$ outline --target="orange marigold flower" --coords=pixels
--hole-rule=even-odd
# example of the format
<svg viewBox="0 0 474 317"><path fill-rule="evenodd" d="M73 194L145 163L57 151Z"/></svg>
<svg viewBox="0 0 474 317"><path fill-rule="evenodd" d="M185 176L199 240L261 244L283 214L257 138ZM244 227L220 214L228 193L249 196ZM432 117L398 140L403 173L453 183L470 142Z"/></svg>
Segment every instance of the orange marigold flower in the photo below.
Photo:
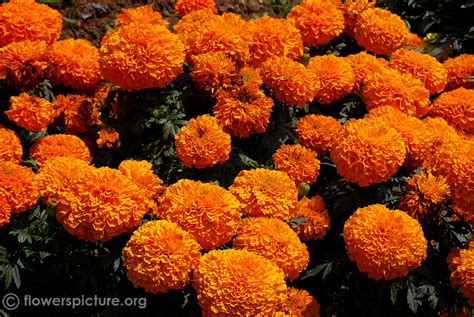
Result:
<svg viewBox="0 0 474 317"><path fill-rule="evenodd" d="M316 301L306 290L293 288L287 288L287 295L288 297L284 307L282 316L286 316L315 317L319 317L320 305Z"/></svg>
<svg viewBox="0 0 474 317"><path fill-rule="evenodd" d="M17 125L30 131L43 131L59 114L57 108L50 102L43 98L28 95L27 93L22 93L18 96L14 96L10 98L11 105L9 110L5 112L9 119L17 124Z"/></svg>
<svg viewBox="0 0 474 317"><path fill-rule="evenodd" d="M150 4L131 8L123 9L121 13L117 15L116 26L120 27L134 23L142 25L145 24L152 24L161 25L165 27L168 27L169 22L163 18L161 14L153 9L153 6Z"/></svg>
<svg viewBox="0 0 474 317"><path fill-rule="evenodd" d="M435 118L431 117L427 117L422 121L427 128L434 136L428 140L429 144L431 148L429 152L425 156L425 161L429 167L433 155L437 153L438 149L447 143L456 142L462 139L453 127L448 124L444 119L437 117Z"/></svg>
<svg viewBox="0 0 474 317"><path fill-rule="evenodd" d="M288 19L300 32L305 45L310 46L324 45L340 34L341 34L344 28L344 17L343 12L333 5L324 1L303 1L302 3L293 7L288 15Z"/></svg>
<svg viewBox="0 0 474 317"><path fill-rule="evenodd" d="M193 11L180 19L177 23L173 25L174 32L178 34L179 38L184 42L182 43L187 43L187 39L196 31L200 28L202 24L207 25L206 21L215 19L219 19L219 16L207 10L199 10Z"/></svg>
<svg viewBox="0 0 474 317"><path fill-rule="evenodd" d="M92 45L89 41L81 39L66 39L54 43L50 48L48 57L49 65L49 73L52 83L61 84L79 89L84 89L93 88L101 78L99 63L99 52L97 48Z"/></svg>
<svg viewBox="0 0 474 317"><path fill-rule="evenodd" d="M350 259L356 263L359 270L368 274L369 278L389 280L399 277L404 277L411 271L420 266L427 255L427 243L421 226L417 220L400 210L389 210L384 205L377 204L357 209L351 217L345 222L343 233L347 251Z"/></svg>
<svg viewBox="0 0 474 317"><path fill-rule="evenodd" d="M257 254L244 250L226 249L228 250L214 250L201 257L200 264L194 272L192 285L197 290L198 302L205 316L273 316L287 300L287 288L282 270L274 263Z"/></svg>
<svg viewBox="0 0 474 317"><path fill-rule="evenodd" d="M366 10L375 7L376 0L347 0L339 6L344 15L344 25L345 23L344 32L353 37L354 35L354 30L356 22L357 17Z"/></svg>
<svg viewBox="0 0 474 317"><path fill-rule="evenodd" d="M200 169L214 166L216 164L223 164L228 160L231 149L231 139L229 134L225 133L219 125L217 119L209 115L203 115L189 121L176 135L175 142L176 154L186 167L194 167Z"/></svg>
<svg viewBox="0 0 474 317"><path fill-rule="evenodd" d="M22 160L23 152L22 145L20 140L14 131L6 128L0 125L0 144L3 144L0 148L0 161L8 161L18 163Z"/></svg>
<svg viewBox="0 0 474 317"><path fill-rule="evenodd" d="M21 213L33 207L37 203L39 192L39 188L37 183L35 180L35 175L30 168L11 162L0 162L0 200L4 199L11 209L11 213Z"/></svg>
<svg viewBox="0 0 474 317"><path fill-rule="evenodd" d="M351 65L346 59L332 55L325 55L323 56L316 56L311 58L307 67L319 76L320 84L320 89L316 92L316 97L321 104L328 104L352 92L355 84L355 75Z"/></svg>
<svg viewBox="0 0 474 317"><path fill-rule="evenodd" d="M392 68L397 70L402 73L407 73L422 81L431 94L437 93L443 91L446 85L447 79L447 73L443 65L430 55L411 50L400 48L391 55L389 65Z"/></svg>
<svg viewBox="0 0 474 317"><path fill-rule="evenodd" d="M332 117L312 114L308 114L297 121L296 133L298 140L302 145L318 152L319 155L324 155L328 149L335 145L342 130L342 126L337 120Z"/></svg>
<svg viewBox="0 0 474 317"><path fill-rule="evenodd" d="M280 19L266 16L248 22L248 27L250 46L250 59L249 64L256 67L260 66L263 63L269 58L273 56L283 57L287 57L291 59L297 59L303 56L303 42L299 30L288 21L284 19Z"/></svg>
<svg viewBox="0 0 474 317"><path fill-rule="evenodd" d="M27 40L32 41L44 41L50 44L59 38L62 28L62 18L61 13L44 4L37 3L33 0L11 0L11 1L0 5L0 46L4 46L14 42L18 42Z"/></svg>
<svg viewBox="0 0 474 317"><path fill-rule="evenodd" d="M182 17L194 11L201 10L206 10L213 13L217 13L217 11L216 6L214 0L177 0L175 4L175 13L180 17Z"/></svg>
<svg viewBox="0 0 474 317"><path fill-rule="evenodd" d="M161 25L151 24L138 24L132 23L113 31L109 31L104 37L101 44L100 53L100 65L102 74L106 80L127 90L139 90L149 88L163 88L176 78L182 73L182 67L185 55L184 46L175 34L173 34L165 27Z"/></svg>
<svg viewBox="0 0 474 317"><path fill-rule="evenodd" d="M242 205L244 214L250 216L260 216L273 217L281 219L288 219L290 215L290 210L296 206L298 193L295 183L285 172L278 171L259 168L257 169L240 171L234 182L229 188L230 192L234 194L240 201Z"/></svg>
<svg viewBox="0 0 474 317"><path fill-rule="evenodd" d="M429 108L430 102L429 98L430 94L421 81L408 74L404 74L392 69L385 68L377 72L370 74L366 77L362 91L363 99L369 111L374 108L382 106L392 106L411 116L420 117L426 114Z"/></svg>
<svg viewBox="0 0 474 317"><path fill-rule="evenodd" d="M9 223L10 222L11 210L10 206L7 201L3 198L0 198L0 228Z"/></svg>
<svg viewBox="0 0 474 317"><path fill-rule="evenodd" d="M451 91L443 93L433 102L429 115L433 117L440 117L446 120L452 126L469 134L474 134L474 90L470 90L462 87Z"/></svg>
<svg viewBox="0 0 474 317"><path fill-rule="evenodd" d="M474 307L474 265L473 267L474 259L474 245L471 241L469 248L466 249L456 250L449 254L447 260L449 269L451 272L451 276L450 278L452 286L460 291L460 292L467 300L470 305Z"/></svg>
<svg viewBox="0 0 474 317"><path fill-rule="evenodd" d="M143 287L147 292L154 293L162 292L165 293L171 290L182 290L186 285L190 283L191 273L198 265L201 255L200 251L201 247L189 233L183 230L177 224L164 220L148 222L135 231L122 251L128 279L133 283L134 287Z"/></svg>
<svg viewBox="0 0 474 317"><path fill-rule="evenodd" d="M24 91L34 88L38 84L46 77L46 68L48 67L46 55L47 49L47 43L44 41L23 41L21 42L15 42L0 48L0 78L5 78L8 83L13 86Z"/></svg>
<svg viewBox="0 0 474 317"><path fill-rule="evenodd" d="M101 124L99 118L100 114L93 100L85 96L79 95L59 95L53 103L58 110L61 112L64 125L64 132L70 134L86 133L90 127Z"/></svg>
<svg viewBox="0 0 474 317"><path fill-rule="evenodd" d="M423 39L419 37L416 33L410 33L407 38L406 41L405 45L409 47L410 48L416 48L420 47L423 43Z"/></svg>
<svg viewBox="0 0 474 317"><path fill-rule="evenodd" d="M302 271L306 268L309 260L309 254L305 244L301 242L296 233L282 220L275 218L256 217L258 218L249 217L241 221L237 234L233 241L233 248L238 249L244 249L263 256L278 265L283 271L286 277L291 281L297 278Z"/></svg>
<svg viewBox="0 0 474 317"><path fill-rule="evenodd" d="M266 87L270 89L275 96L279 101L298 106L300 108L304 108L305 105L313 100L320 87L320 84L318 76L303 65L287 57L282 57L274 56L267 59L267 61L261 66L262 74Z"/></svg>
<svg viewBox="0 0 474 317"><path fill-rule="evenodd" d="M347 56L346 59L350 62L354 72L355 78L355 83L354 90L360 93L366 77L370 74L380 71L387 67L388 62L384 59L376 57L365 52L360 52L360 53Z"/></svg>
<svg viewBox="0 0 474 317"><path fill-rule="evenodd" d="M272 158L275 165L276 169L284 172L298 184L302 182L310 184L315 183L319 174L320 162L317 158L317 153L314 151L298 144L290 145L282 144L278 150L273 154Z"/></svg>
<svg viewBox="0 0 474 317"><path fill-rule="evenodd" d="M401 210L405 211L412 217L421 221L429 219L436 210L437 206L446 201L447 197L450 193L450 189L445 177L441 176L435 177L429 172L420 172L407 179L407 183L405 187L404 192L401 198L398 206Z"/></svg>
<svg viewBox="0 0 474 317"><path fill-rule="evenodd" d="M358 44L368 50L377 54L389 55L405 44L410 33L405 23L398 15L394 14L387 10L379 8L369 8L357 16L354 32L354 37L357 41Z"/></svg>
<svg viewBox="0 0 474 317"><path fill-rule="evenodd" d="M69 233L76 236L80 239L95 242L108 240L130 230L139 225L149 206L146 198L137 186L118 170L103 167L90 169L76 181L70 182L68 188L64 190L65 195L59 196L56 207L56 215L57 219Z"/></svg>
<svg viewBox="0 0 474 317"><path fill-rule="evenodd" d="M323 239L330 226L330 218L322 197L317 194L310 199L306 197L299 201L295 209L291 211L291 217L304 218L304 223L296 223L293 228L301 239L306 241Z"/></svg>
<svg viewBox="0 0 474 317"><path fill-rule="evenodd" d="M463 87L470 89L474 88L474 82L468 78L471 76L474 76L474 54L462 54L456 57L447 59L443 64L445 68L448 73L448 81L447 88L452 89Z"/></svg>
<svg viewBox="0 0 474 317"><path fill-rule="evenodd" d="M40 165L44 164L45 161L58 156L64 156L78 158L90 163L91 157L89 150L85 143L79 138L77 136L64 134L56 134L54 135L50 135L39 138L30 148L30 158L36 161Z"/></svg>
<svg viewBox="0 0 474 317"><path fill-rule="evenodd" d="M210 52L191 57L192 72L189 74L193 80L199 87L212 93L215 93L218 89L230 86L232 76L236 71L236 66L231 58L224 52Z"/></svg>
<svg viewBox="0 0 474 317"><path fill-rule="evenodd" d="M330 153L332 161L336 164L337 172L350 182L356 183L360 186L367 186L371 184L384 182L394 175L405 160L406 151L406 147L402 137L397 131L381 120L351 120L345 124L340 138L337 144L332 148Z"/></svg>
<svg viewBox="0 0 474 317"><path fill-rule="evenodd" d="M119 141L119 133L113 128L105 128L98 131L98 138L96 142L99 148L103 148L105 146L110 149L115 143Z"/></svg>
<svg viewBox="0 0 474 317"><path fill-rule="evenodd" d="M176 183L168 187L160 206L160 217L176 223L185 230L191 233L204 249L209 250L220 246L230 241L233 236L236 232L240 216L241 205L235 196L225 189L213 183L203 183L198 181L186 180L181 180Z"/></svg>

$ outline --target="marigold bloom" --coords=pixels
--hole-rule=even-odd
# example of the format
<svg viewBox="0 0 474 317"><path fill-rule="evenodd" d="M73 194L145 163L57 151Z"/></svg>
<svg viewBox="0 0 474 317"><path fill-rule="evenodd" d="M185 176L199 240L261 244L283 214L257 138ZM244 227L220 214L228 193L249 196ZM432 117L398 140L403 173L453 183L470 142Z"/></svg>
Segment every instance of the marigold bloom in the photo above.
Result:
<svg viewBox="0 0 474 317"><path fill-rule="evenodd" d="M18 163L22 160L23 152L22 145L20 140L14 131L6 128L0 125L0 144L3 144L0 148L0 161L8 161Z"/></svg>
<svg viewBox="0 0 474 317"><path fill-rule="evenodd" d="M30 131L43 131L59 114L57 108L50 102L43 98L28 95L27 93L22 93L18 96L14 96L10 98L11 105L9 110L5 112L9 119L17 124L17 125Z"/></svg>
<svg viewBox="0 0 474 317"><path fill-rule="evenodd" d="M87 132L90 127L101 124L99 118L100 114L95 104L93 99L80 95L73 95L60 95L55 99L53 103L57 109L61 112L64 126L64 131L69 134L78 134Z"/></svg>
<svg viewBox="0 0 474 317"><path fill-rule="evenodd" d="M356 22L358 16L366 10L375 7L376 0L346 0L341 4L339 8L343 12L344 16L344 32L354 38L354 30Z"/></svg>
<svg viewBox="0 0 474 317"><path fill-rule="evenodd" d="M213 183L203 183L198 181L186 180L181 180L176 183L168 187L160 206L160 217L176 223L185 230L191 233L204 249L209 250L220 246L230 241L236 231L241 214L240 215L241 206L237 198L225 189Z"/></svg>
<svg viewBox="0 0 474 317"><path fill-rule="evenodd" d="M260 66L263 63L269 58L273 56L283 57L287 57L294 60L303 56L303 43L300 33L297 28L288 21L284 19L270 18L272 17L265 16L248 22L248 31L250 34L250 59L249 64L256 67Z"/></svg>
<svg viewBox="0 0 474 317"><path fill-rule="evenodd" d="M116 26L120 27L134 23L142 25L145 24L152 24L161 25L165 27L168 27L169 22L163 18L161 14L153 9L153 6L151 4L130 8L123 9L121 13L117 15Z"/></svg>
<svg viewBox="0 0 474 317"><path fill-rule="evenodd" d="M427 117L422 120L427 129L432 133L433 137L428 140L430 148L429 152L425 156L425 161L429 167L433 155L437 153L438 149L447 143L453 143L458 142L461 138L454 128L447 123L444 119L437 117L435 118L431 117Z"/></svg>
<svg viewBox="0 0 474 317"><path fill-rule="evenodd" d="M282 144L278 150L273 154L272 158L275 165L276 169L284 172L298 184L302 182L310 184L315 183L319 174L320 162L317 158L317 153L314 151L298 144L290 145Z"/></svg>
<svg viewBox="0 0 474 317"><path fill-rule="evenodd" d="M405 23L398 15L394 14L387 10L379 8L369 8L357 16L354 31L354 37L359 45L372 52L383 55L389 55L405 44L410 33Z"/></svg>
<svg viewBox="0 0 474 317"><path fill-rule="evenodd" d="M281 219L288 219L290 215L290 210L296 206L298 193L295 183L285 172L278 171L259 168L257 169L240 171L234 182L229 188L230 192L234 194L240 201L242 205L244 214L250 216L260 216L273 217Z"/></svg>
<svg viewBox="0 0 474 317"><path fill-rule="evenodd" d="M456 57L447 59L443 64L445 68L448 73L448 81L447 88L452 89L463 87L470 89L474 88L474 84L471 78L470 80L468 76L474 76L474 54L462 54Z"/></svg>
<svg viewBox="0 0 474 317"><path fill-rule="evenodd" d="M119 141L119 133L113 128L105 128L98 131L98 138L96 142L99 148L103 148L105 146L110 149L115 143Z"/></svg>
<svg viewBox="0 0 474 317"><path fill-rule="evenodd" d="M368 274L369 278L389 280L399 277L404 277L411 271L420 266L427 255L427 241L424 236L422 228L418 221L401 210L389 210L384 205L376 204L357 209L351 217L345 223L343 232L347 251L350 259L356 263L359 270Z"/></svg>
<svg viewBox="0 0 474 317"><path fill-rule="evenodd" d="M81 39L67 39L53 43L50 49L48 57L49 75L53 83L69 86L79 89L84 89L93 88L101 78L99 63L99 52L97 48L92 45L89 41Z"/></svg>
<svg viewBox="0 0 474 317"><path fill-rule="evenodd" d="M63 134L57 134L45 136L37 140L30 148L30 158L36 161L40 165L44 164L45 161L58 156L66 156L81 159L89 163L91 160L91 156L89 150L84 142L76 136Z"/></svg>
<svg viewBox="0 0 474 317"><path fill-rule="evenodd" d="M297 121L296 134L299 142L304 146L313 150L317 151L319 155L324 155L328 149L335 145L342 130L342 126L337 120L332 117L312 114L308 114Z"/></svg>
<svg viewBox="0 0 474 317"><path fill-rule="evenodd" d="M47 49L47 43L44 41L37 41L33 42L29 41L23 41L21 42L15 42L0 48L0 78L5 78L9 84L24 91L31 89L41 82L46 77L46 68L48 67L46 55Z"/></svg>
<svg viewBox="0 0 474 317"><path fill-rule="evenodd" d="M410 33L407 38L406 41L405 45L409 47L410 48L416 48L420 47L423 43L423 39L419 37L416 33Z"/></svg>
<svg viewBox="0 0 474 317"><path fill-rule="evenodd" d="M122 254L124 258L124 265L127 269L127 277L133 283L134 287L142 287L149 293L167 292L172 289L177 290L181 290L190 282L191 272L198 266L201 255L200 251L201 247L189 233L183 230L177 224L164 220L148 222L135 231L123 250Z"/></svg>
<svg viewBox="0 0 474 317"><path fill-rule="evenodd" d="M316 97L321 104L328 104L352 92L355 84L355 75L351 65L346 59L332 55L325 55L323 56L316 56L311 58L307 67L318 75L320 80L320 89L316 92Z"/></svg>
<svg viewBox="0 0 474 317"><path fill-rule="evenodd" d="M219 125L217 119L208 115L203 115L189 121L176 135L175 142L176 150L176 154L186 167L194 167L200 169L214 166L216 164L223 164L228 160L231 149L231 140L230 135L224 132Z"/></svg>
<svg viewBox="0 0 474 317"><path fill-rule="evenodd" d="M282 270L274 263L257 254L244 250L227 249L212 251L202 256L198 268L194 271L192 285L197 290L198 302L205 316L273 316L287 300L287 288Z"/></svg>
<svg viewBox="0 0 474 317"><path fill-rule="evenodd" d="M10 206L7 201L3 198L0 198L0 228L9 223L10 222L11 210Z"/></svg>
<svg viewBox="0 0 474 317"><path fill-rule="evenodd" d="M293 228L300 238L305 241L323 239L330 226L330 218L322 197L318 195L316 195L309 199L305 197L299 201L295 209L291 211L291 217L305 218L304 224L296 224Z"/></svg>
<svg viewBox="0 0 474 317"><path fill-rule="evenodd" d="M182 17L194 11L201 10L205 10L209 11L213 13L217 13L217 10L215 5L214 0L177 0L175 4L175 13L180 17Z"/></svg>
<svg viewBox="0 0 474 317"><path fill-rule="evenodd" d="M173 34L165 27L161 25L151 24L138 24L132 23L113 31L109 31L104 37L101 44L100 53L100 68L104 78L126 90L139 90L149 88L163 88L176 78L182 73L182 67L185 55L184 46L175 34Z"/></svg>
<svg viewBox="0 0 474 317"><path fill-rule="evenodd" d="M37 3L33 0L11 0L11 1L0 5L0 46L4 46L14 42L27 41L44 41L50 44L59 38L62 28L62 18L61 13L44 4Z"/></svg>
<svg viewBox="0 0 474 317"><path fill-rule="evenodd" d="M300 32L305 45L310 46L324 45L340 34L341 34L344 28L344 16L342 11L335 6L325 1L303 1L302 3L293 7L288 15L288 20L295 25Z"/></svg>
<svg viewBox="0 0 474 317"><path fill-rule="evenodd" d="M288 298L284 306L283 312L282 316L290 316L313 317L319 317L320 305L316 301L306 290L293 288L288 288L287 293Z"/></svg>
<svg viewBox="0 0 474 317"><path fill-rule="evenodd" d="M236 71L236 66L230 57L224 52L210 52L191 57L192 71L190 75L193 80L199 87L212 93L214 93L219 89L228 87L231 83L231 77Z"/></svg>
<svg viewBox="0 0 474 317"><path fill-rule="evenodd" d="M443 93L433 102L429 115L435 117L440 117L446 120L451 125L457 129L464 131L469 134L474 134L474 90L466 89L462 87L451 91Z"/></svg>
<svg viewBox="0 0 474 317"><path fill-rule="evenodd" d="M424 86L429 90L431 94L437 93L443 91L446 85L447 79L447 73L443 65L430 55L411 50L400 48L391 55L389 65L392 68L397 70L402 73L407 73L420 80L424 83Z"/></svg>
<svg viewBox="0 0 474 317"><path fill-rule="evenodd" d="M191 36L191 34L199 28L202 24L206 25L206 21L213 19L219 19L219 16L207 10L201 10L193 11L180 19L177 23L173 25L174 32L178 34L179 38L185 43L187 43L187 39Z"/></svg>
<svg viewBox="0 0 474 317"><path fill-rule="evenodd" d="M450 189L445 177L441 176L435 177L429 172L420 172L407 179L407 183L406 185L398 207L402 210L407 212L412 217L421 221L429 218L436 209L437 206L446 201L447 197L450 193Z"/></svg>
<svg viewBox="0 0 474 317"><path fill-rule="evenodd" d="M374 108L382 106L393 106L409 116L421 117L427 113L429 108L430 102L429 98L430 94L428 89L426 89L421 81L408 74L403 74L391 69L386 68L371 74L366 77L362 91L363 99L369 111Z"/></svg>
<svg viewBox="0 0 474 317"><path fill-rule="evenodd" d="M460 291L461 294L467 299L468 303L472 306L474 305L474 265L473 267L474 259L474 245L471 241L469 248L454 251L448 256L447 260L449 269L451 272L451 276L450 278L452 286Z"/></svg>
<svg viewBox="0 0 474 317"><path fill-rule="evenodd" d="M351 120L344 125L342 134L337 144L332 148L330 153L332 161L336 164L337 172L347 180L345 181L356 183L360 186L367 186L371 184L383 182L390 178L404 162L406 153L406 148L402 137L397 131L381 120Z"/></svg>
<svg viewBox="0 0 474 317"><path fill-rule="evenodd" d="M318 76L303 65L287 57L282 57L274 56L270 58L261 66L262 74L266 87L272 91L272 92L279 101L283 102L303 108L306 104L312 102L319 89L320 85Z"/></svg>
<svg viewBox="0 0 474 317"><path fill-rule="evenodd" d="M364 82L366 77L370 74L380 71L387 67L388 62L384 59L376 57L365 52L361 52L356 54L352 54L344 58L350 62L354 72L355 78L355 83L354 90L360 93Z"/></svg>
<svg viewBox="0 0 474 317"><path fill-rule="evenodd" d="M11 162L0 162L0 200L4 199L11 209L11 213L21 213L33 207L37 203L39 192L39 188L37 183L35 180L35 175L30 168Z"/></svg>

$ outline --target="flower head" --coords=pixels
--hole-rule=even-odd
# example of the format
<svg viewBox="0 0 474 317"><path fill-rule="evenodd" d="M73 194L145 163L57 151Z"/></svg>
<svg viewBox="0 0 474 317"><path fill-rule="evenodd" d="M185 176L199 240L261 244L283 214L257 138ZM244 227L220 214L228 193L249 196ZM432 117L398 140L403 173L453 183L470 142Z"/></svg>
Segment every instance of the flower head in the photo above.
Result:
<svg viewBox="0 0 474 317"><path fill-rule="evenodd" d="M409 37L406 39L405 47L406 46L409 48L416 48L420 47L423 43L423 39L419 37L416 33L411 33L407 36Z"/></svg>
<svg viewBox="0 0 474 317"><path fill-rule="evenodd" d="M92 98L81 95L74 95L70 94L68 95L61 95L57 96L53 103L60 113L64 126L64 131L69 134L78 134L87 132L90 127L101 124L99 118L100 114Z"/></svg>
<svg viewBox="0 0 474 317"><path fill-rule="evenodd" d="M192 71L190 75L193 80L199 87L212 93L214 93L220 89L230 86L232 76L236 71L236 66L232 59L224 52L220 51L214 52L204 53L191 57Z"/></svg>
<svg viewBox="0 0 474 317"><path fill-rule="evenodd" d="M345 0L340 6L340 10L343 12L345 25L344 30L345 33L353 37L354 35L354 30L357 18L360 14L367 10L367 9L374 8L376 4L376 0Z"/></svg>
<svg viewBox="0 0 474 317"><path fill-rule="evenodd" d="M57 134L45 136L37 140L30 148L30 158L36 161L40 165L44 164L45 161L58 156L64 156L77 158L89 163L91 160L91 156L89 150L84 142L78 136L63 134Z"/></svg>
<svg viewBox="0 0 474 317"><path fill-rule="evenodd" d="M14 131L4 127L0 124L0 144L3 144L0 148L0 161L8 161L18 163L22 160L23 152L22 145L20 140Z"/></svg>
<svg viewBox="0 0 474 317"><path fill-rule="evenodd" d="M288 297L283 310L284 316L290 316L313 317L319 317L320 305L316 301L306 290L293 288L288 288L287 293Z"/></svg>
<svg viewBox="0 0 474 317"><path fill-rule="evenodd" d="M301 239L308 241L313 240L323 239L330 226L330 218L322 197L318 195L316 195L309 199L305 197L299 201L295 209L291 211L291 217L295 217L304 219L304 223L298 223L293 226L293 228Z"/></svg>
<svg viewBox="0 0 474 317"><path fill-rule="evenodd" d="M176 14L180 17L182 17L194 11L201 10L206 10L213 13L217 13L216 4L215 6L214 0L177 0L175 4L175 10Z"/></svg>
<svg viewBox="0 0 474 317"><path fill-rule="evenodd" d="M335 145L342 130L342 126L337 120L332 117L312 114L308 114L297 121L296 134L299 142L304 146L313 150L317 151L319 155L324 155L328 149Z"/></svg>
<svg viewBox="0 0 474 317"><path fill-rule="evenodd" d="M354 72L355 78L355 83L354 90L360 93L366 77L370 74L378 72L387 67L387 60L380 58L376 58L376 57L365 52L361 52L359 53L347 56L346 59L350 62Z"/></svg>
<svg viewBox="0 0 474 317"><path fill-rule="evenodd" d="M30 168L11 162L0 162L0 200L2 199L6 201L10 208L12 213L21 213L33 207L37 203L39 192L38 184L35 180L35 175Z"/></svg>
<svg viewBox="0 0 474 317"><path fill-rule="evenodd" d="M17 125L30 131L43 131L59 114L57 108L47 100L43 98L28 95L27 93L22 93L18 96L14 96L10 98L11 105L9 110L5 112L9 119L17 124Z"/></svg>
<svg viewBox="0 0 474 317"><path fill-rule="evenodd" d="M4 225L10 223L11 209L8 203L4 198L0 198L0 227L1 229Z"/></svg>
<svg viewBox="0 0 474 317"><path fill-rule="evenodd" d="M460 291L462 295L466 298L470 305L474 305L474 268L472 264L474 263L474 245L471 241L469 248L454 251L449 255L447 259L449 268L451 272L451 276L450 278L452 286Z"/></svg>
<svg viewBox="0 0 474 317"><path fill-rule="evenodd" d="M284 172L298 184L302 182L310 184L315 183L319 174L320 162L317 158L317 153L314 151L298 144L288 145L283 144L272 156L276 169Z"/></svg>
<svg viewBox="0 0 474 317"><path fill-rule="evenodd" d="M440 117L444 119L452 126L459 130L464 131L469 134L474 134L474 90L468 89L462 87L451 91L443 93L434 101L430 110L429 115L433 117Z"/></svg>
<svg viewBox="0 0 474 317"><path fill-rule="evenodd" d="M350 259L356 263L359 270L368 274L369 278L389 280L399 277L404 277L411 271L420 266L427 255L427 241L424 236L422 228L417 220L400 210L389 210L385 206L376 204L357 209L351 217L345 223L343 232L347 251Z"/></svg>
<svg viewBox="0 0 474 317"><path fill-rule="evenodd" d="M103 148L105 146L108 148L112 147L115 143L119 141L119 133L113 128L105 128L98 131L98 138L96 142L99 148Z"/></svg>
<svg viewBox="0 0 474 317"><path fill-rule="evenodd" d="M169 22L163 18L160 12L154 11L152 4L135 7L123 9L121 13L117 15L116 26L120 27L134 23L142 25L145 24L150 24L161 25L167 28Z"/></svg>
<svg viewBox="0 0 474 317"><path fill-rule="evenodd" d="M183 230L177 224L164 220L148 222L135 231L123 250L124 265L127 269L127 277L132 282L135 287L142 287L149 293L167 292L172 289L177 290L181 290L190 282L191 272L198 266L201 255L200 251L201 247L189 233Z"/></svg>
<svg viewBox="0 0 474 317"><path fill-rule="evenodd" d="M260 255L244 250L227 249L212 251L201 257L200 263L193 275L192 285L197 290L198 302L205 316L273 316L287 300L287 288L282 270L274 263Z"/></svg>
<svg viewBox="0 0 474 317"><path fill-rule="evenodd" d="M448 74L448 81L447 86L449 89L453 89L463 87L470 89L474 88L474 84L469 78L469 76L474 76L474 54L462 54L458 56L453 58L448 58L443 64Z"/></svg>
<svg viewBox="0 0 474 317"><path fill-rule="evenodd" d="M185 44L189 38L193 36L193 32L198 31L198 28L200 28L204 25L207 26L206 21L210 20L219 19L218 15L204 9L200 10L195 10L181 18L177 23L172 26L174 31ZM197 53L192 55L198 55Z"/></svg>

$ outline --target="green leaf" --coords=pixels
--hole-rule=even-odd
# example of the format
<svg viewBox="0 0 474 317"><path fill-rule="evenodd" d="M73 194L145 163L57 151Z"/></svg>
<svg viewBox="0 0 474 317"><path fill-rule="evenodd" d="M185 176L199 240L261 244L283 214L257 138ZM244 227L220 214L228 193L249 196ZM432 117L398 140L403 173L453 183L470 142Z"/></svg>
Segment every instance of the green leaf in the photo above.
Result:
<svg viewBox="0 0 474 317"><path fill-rule="evenodd" d="M418 302L416 299L416 289L415 285L411 282L409 282L408 287L409 285L407 292L407 303L411 311L415 313L416 315L418 307Z"/></svg>

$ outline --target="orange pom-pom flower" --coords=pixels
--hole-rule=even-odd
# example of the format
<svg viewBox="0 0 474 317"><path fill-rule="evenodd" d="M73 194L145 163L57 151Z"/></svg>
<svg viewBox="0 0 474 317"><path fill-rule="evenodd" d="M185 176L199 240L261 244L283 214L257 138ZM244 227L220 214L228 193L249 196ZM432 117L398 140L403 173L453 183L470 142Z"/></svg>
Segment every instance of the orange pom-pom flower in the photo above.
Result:
<svg viewBox="0 0 474 317"><path fill-rule="evenodd" d="M30 158L36 161L41 166L45 161L58 156L63 156L72 157L83 160L89 163L91 160L91 156L89 150L84 142L76 136L63 134L57 134L45 136L37 140L30 148Z"/></svg>
<svg viewBox="0 0 474 317"><path fill-rule="evenodd" d="M14 96L10 98L11 105L9 110L5 112L9 119L17 124L17 125L30 131L43 131L60 113L56 107L46 99L29 95L26 93L22 93L18 96Z"/></svg>
<svg viewBox="0 0 474 317"><path fill-rule="evenodd" d="M8 161L18 163L21 161L23 153L22 145L20 140L14 131L6 128L0 125L0 144L3 144L0 148L0 161Z"/></svg>
<svg viewBox="0 0 474 317"><path fill-rule="evenodd" d="M213 13L217 13L216 5L215 4L214 0L177 0L175 4L175 13L180 17L182 17L194 11L201 10L205 10Z"/></svg>
<svg viewBox="0 0 474 317"><path fill-rule="evenodd" d="M304 146L317 151L319 155L324 155L328 149L335 145L342 130L342 126L337 120L332 117L312 114L308 114L297 121L296 134L299 142Z"/></svg>
<svg viewBox="0 0 474 317"><path fill-rule="evenodd" d="M294 223L292 227L301 239L308 241L313 240L323 239L330 226L330 218L322 197L318 195L316 195L309 199L305 197L299 201L295 209L291 213L291 217L303 219L303 223L299 222Z"/></svg>
<svg viewBox="0 0 474 317"><path fill-rule="evenodd" d="M12 213L21 213L33 207L37 203L39 192L39 188L35 179L35 175L30 168L11 162L0 162L0 200L2 199L6 201L10 208Z"/></svg>
<svg viewBox="0 0 474 317"><path fill-rule="evenodd" d="M474 244L472 241L469 247L465 249L454 251L449 255L447 260L449 269L450 269L451 273L450 281L452 286L460 291L460 292L467 300L471 306L474 306L474 269L473 265L474 261Z"/></svg>
<svg viewBox="0 0 474 317"><path fill-rule="evenodd" d="M95 104L93 99L82 95L74 95L71 94L67 95L61 95L57 96L53 103L59 112L60 110L65 133L72 134L78 134L87 132L89 128L95 125L99 125L101 123L99 118L100 114Z"/></svg>
<svg viewBox="0 0 474 317"><path fill-rule="evenodd" d="M302 182L310 184L315 183L319 174L320 162L317 158L317 153L314 151L298 144L290 145L283 145L273 154L272 158L275 165L276 169L284 172L298 184Z"/></svg>
<svg viewBox="0 0 474 317"><path fill-rule="evenodd" d="M113 128L105 128L98 131L98 137L96 141L97 144L99 148L103 148L105 146L108 148L110 148L116 143L119 141L119 133Z"/></svg>
<svg viewBox="0 0 474 317"><path fill-rule="evenodd" d="M134 23L142 25L145 24L152 24L161 25L167 28L169 22L163 18L160 12L154 11L153 6L150 4L131 8L123 9L121 13L117 15L116 26L120 27Z"/></svg>
<svg viewBox="0 0 474 317"><path fill-rule="evenodd" d="M461 54L459 56L445 60L443 64L445 68L448 73L448 82L447 87L450 89L455 89L461 87L470 89L474 88L474 83L470 77L474 75L474 54Z"/></svg>
<svg viewBox="0 0 474 317"><path fill-rule="evenodd" d="M447 121L452 126L459 130L463 131L469 134L474 134L474 90L470 90L462 87L451 91L443 93L434 101L430 110L429 115L433 117L440 117Z"/></svg>
<svg viewBox="0 0 474 317"><path fill-rule="evenodd" d="M355 78L355 83L354 90L360 93L364 82L366 77L370 74L380 71L387 67L387 60L380 58L376 58L376 57L365 52L360 52L360 53L347 56L346 59L350 62L354 72Z"/></svg>

